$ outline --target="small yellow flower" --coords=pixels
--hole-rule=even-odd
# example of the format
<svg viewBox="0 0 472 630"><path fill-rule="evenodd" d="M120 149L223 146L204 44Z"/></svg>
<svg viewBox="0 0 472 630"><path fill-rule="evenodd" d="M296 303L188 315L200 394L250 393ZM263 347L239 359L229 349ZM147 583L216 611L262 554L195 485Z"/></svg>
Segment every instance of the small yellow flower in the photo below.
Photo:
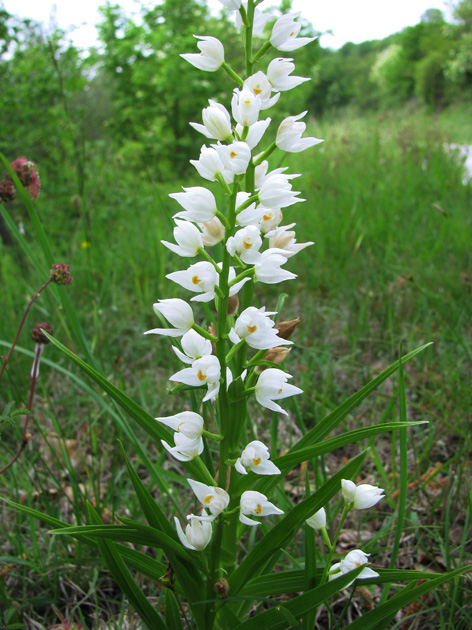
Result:
<svg viewBox="0 0 472 630"><path fill-rule="evenodd" d="M88 241L83 241L80 243L80 247L83 249L88 249L91 245L92 244Z"/></svg>

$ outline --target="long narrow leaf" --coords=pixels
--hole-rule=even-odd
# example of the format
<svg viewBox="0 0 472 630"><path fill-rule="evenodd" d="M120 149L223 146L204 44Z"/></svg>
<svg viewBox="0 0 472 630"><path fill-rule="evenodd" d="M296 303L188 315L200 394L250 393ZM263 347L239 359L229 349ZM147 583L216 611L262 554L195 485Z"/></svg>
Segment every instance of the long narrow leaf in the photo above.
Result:
<svg viewBox="0 0 472 630"><path fill-rule="evenodd" d="M101 554L105 561L112 576L120 588L130 601L138 613L140 617L150 630L166 630L166 626L164 622L148 601L131 574L116 548L116 545L111 541L100 539L98 543ZM90 518L98 525L101 521L99 516L90 504L88 505Z"/></svg>
<svg viewBox="0 0 472 630"><path fill-rule="evenodd" d="M334 411L324 418L311 430L292 448L290 452L296 451L318 442L331 432L337 425L374 390L398 369L400 365L400 361L396 361L379 375L337 407ZM430 342L405 355L401 360L403 364L410 360L432 344Z"/></svg>

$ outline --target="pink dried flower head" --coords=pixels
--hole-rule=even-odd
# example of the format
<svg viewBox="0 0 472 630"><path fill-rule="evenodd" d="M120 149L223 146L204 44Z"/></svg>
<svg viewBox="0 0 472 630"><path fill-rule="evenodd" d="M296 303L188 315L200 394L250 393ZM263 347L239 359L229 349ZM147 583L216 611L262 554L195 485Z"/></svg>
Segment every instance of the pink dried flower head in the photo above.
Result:
<svg viewBox="0 0 472 630"><path fill-rule="evenodd" d="M70 283L73 279L70 273L70 266L62 263L60 264L53 264L52 268L50 271L50 279L54 282L61 285L66 285Z"/></svg>
<svg viewBox="0 0 472 630"><path fill-rule="evenodd" d="M9 180L5 179L5 180L0 181L0 202L6 203L14 200L16 196L16 189L13 183Z"/></svg>
<svg viewBox="0 0 472 630"><path fill-rule="evenodd" d="M17 176L21 183L28 193L33 199L37 199L39 197L40 189L40 179L37 165L23 157L15 160L10 164L11 167Z"/></svg>
<svg viewBox="0 0 472 630"><path fill-rule="evenodd" d="M32 340L38 343L43 344L47 344L51 342L44 334L43 330L47 332L49 335L53 335L53 330L50 324L46 322L42 323L39 323L35 325L31 336Z"/></svg>

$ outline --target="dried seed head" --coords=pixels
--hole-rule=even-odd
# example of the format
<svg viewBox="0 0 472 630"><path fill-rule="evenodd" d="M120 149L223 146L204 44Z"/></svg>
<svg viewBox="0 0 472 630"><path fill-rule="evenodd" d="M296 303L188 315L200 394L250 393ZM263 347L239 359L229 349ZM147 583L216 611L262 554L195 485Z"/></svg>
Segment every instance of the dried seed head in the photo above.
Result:
<svg viewBox="0 0 472 630"><path fill-rule="evenodd" d="M9 180L5 179L5 180L0 181L0 202L5 203L9 202L14 200L16 196L16 189L13 183Z"/></svg>
<svg viewBox="0 0 472 630"><path fill-rule="evenodd" d="M40 181L38 167L32 162L23 157L15 160L10 164L11 167L26 190L33 199L37 199L40 192Z"/></svg>
<svg viewBox="0 0 472 630"><path fill-rule="evenodd" d="M228 597L229 589L229 584L226 578L221 578L215 583L214 588L215 593L216 593L224 598Z"/></svg>
<svg viewBox="0 0 472 630"><path fill-rule="evenodd" d="M70 265L60 264L53 264L52 268L50 271L50 279L54 282L61 285L66 285L70 283L73 279L70 273Z"/></svg>
<svg viewBox="0 0 472 630"><path fill-rule="evenodd" d="M46 344L50 343L50 340L44 335L43 330L45 330L49 335L53 335L53 330L50 324L46 322L36 324L33 330L31 338L37 343Z"/></svg>
<svg viewBox="0 0 472 630"><path fill-rule="evenodd" d="M286 321L276 323L275 327L278 331L278 336L283 339L288 339L291 337L297 326L300 322L300 318L295 318L297 319Z"/></svg>
<svg viewBox="0 0 472 630"><path fill-rule="evenodd" d="M238 310L239 306L239 300L238 295L233 295L235 296L230 296L228 300L228 316L230 317L236 314Z"/></svg>

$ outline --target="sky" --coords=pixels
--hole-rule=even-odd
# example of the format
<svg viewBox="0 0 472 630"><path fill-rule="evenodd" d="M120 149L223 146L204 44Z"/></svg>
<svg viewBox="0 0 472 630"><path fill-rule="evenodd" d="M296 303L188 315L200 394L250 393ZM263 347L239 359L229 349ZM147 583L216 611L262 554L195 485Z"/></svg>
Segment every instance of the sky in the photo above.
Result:
<svg viewBox="0 0 472 630"><path fill-rule="evenodd" d="M325 47L338 48L348 41L356 43L374 39L381 39L406 27L418 23L422 14L427 8L437 8L443 11L447 19L450 15L448 0L292 0L293 11L301 11L303 16L311 21L316 30L323 32L332 31L333 35L326 34L321 37L321 45ZM64 30L75 27L70 36L75 45L81 48L86 48L97 44L95 24L99 21L98 7L104 4L106 0L82 0L74 2L67 0L2 0L7 12L50 24L56 24ZM121 5L130 16L139 14L140 0L112 0ZM217 0L208 0L209 7L217 13L221 5ZM272 4L278 5L279 1L267 0L260 7L261 9ZM155 5L155 0L142 0L142 4L149 6Z"/></svg>

